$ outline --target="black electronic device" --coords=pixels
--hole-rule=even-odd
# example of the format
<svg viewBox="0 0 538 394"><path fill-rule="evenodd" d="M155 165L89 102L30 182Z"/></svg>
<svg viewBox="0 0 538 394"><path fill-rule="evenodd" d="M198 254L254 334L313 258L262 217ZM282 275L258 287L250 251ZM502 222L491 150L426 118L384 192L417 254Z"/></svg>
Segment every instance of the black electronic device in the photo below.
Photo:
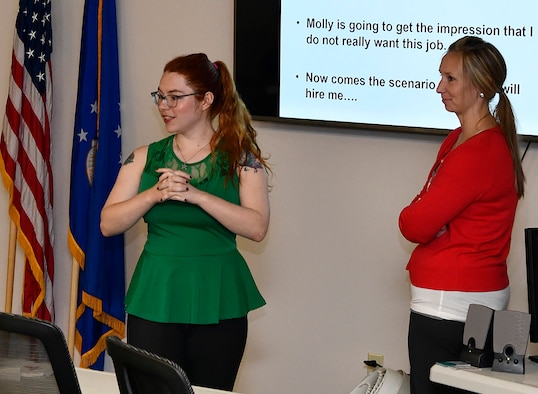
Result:
<svg viewBox="0 0 538 394"><path fill-rule="evenodd" d="M437 2L422 1L410 7L408 3L395 0L384 2L349 1L345 2L300 0L235 0L234 75L238 92L255 120L368 130L436 134L445 135L457 122L453 114L445 110L436 89L440 79L438 71L441 59L450 45L465 34L454 34L455 30L484 38L499 49L507 62L508 75L503 87L518 115L518 131L524 139L538 139L538 122L533 104L533 94L538 88L538 80L529 66L538 52L538 34L532 34L535 2L530 0L519 2L517 7L506 7L501 14L495 7L484 8L480 3L458 0L450 2L454 9L465 8L469 15L480 14L480 24L475 20L462 21L459 13L447 14L439 21ZM409 15L416 23L410 23Z"/></svg>
<svg viewBox="0 0 538 394"><path fill-rule="evenodd" d="M526 264L527 274L527 282L528 304L529 312L531 316L530 341L534 343L538 343L538 228L527 228L524 230L525 240Z"/></svg>
<svg viewBox="0 0 538 394"><path fill-rule="evenodd" d="M475 367L484 368L492 366L493 358L492 331L494 310L484 305L472 304L469 307L465 324L463 338L463 346L459 360L467 362Z"/></svg>
<svg viewBox="0 0 538 394"><path fill-rule="evenodd" d="M534 343L538 343L538 228L526 228L524 231L525 242L526 262L527 289L528 299L528 310L531 316L530 332L529 334L530 342ZM538 355L536 356L530 356L533 358L538 359Z"/></svg>
<svg viewBox="0 0 538 394"><path fill-rule="evenodd" d="M493 347L494 357L492 367L492 371L506 372L520 374L525 374L525 357L529 336L529 331L531 318L530 314L524 312L509 310L502 310L494 312L493 333Z"/></svg>

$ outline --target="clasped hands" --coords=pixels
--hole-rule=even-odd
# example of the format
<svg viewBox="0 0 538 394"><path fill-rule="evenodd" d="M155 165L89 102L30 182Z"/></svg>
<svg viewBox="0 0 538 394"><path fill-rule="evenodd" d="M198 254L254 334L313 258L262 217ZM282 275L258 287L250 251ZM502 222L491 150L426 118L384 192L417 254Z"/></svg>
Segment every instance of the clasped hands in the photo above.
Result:
<svg viewBox="0 0 538 394"><path fill-rule="evenodd" d="M161 174L157 183L155 186L160 195L160 203L169 200L174 200L183 202L187 202L187 194L192 188L190 181L193 177L189 174L180 170L174 170L167 168L161 168L156 170L156 172Z"/></svg>

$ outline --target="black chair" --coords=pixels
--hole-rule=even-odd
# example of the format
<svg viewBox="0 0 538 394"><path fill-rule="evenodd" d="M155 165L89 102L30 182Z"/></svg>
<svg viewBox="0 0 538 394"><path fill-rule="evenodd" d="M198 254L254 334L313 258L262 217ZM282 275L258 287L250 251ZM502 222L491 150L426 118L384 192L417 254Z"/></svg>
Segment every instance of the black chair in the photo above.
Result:
<svg viewBox="0 0 538 394"><path fill-rule="evenodd" d="M185 373L180 366L169 360L126 343L116 336L111 336L106 339L107 351L113 362L116 375L121 394L194 394L193 389Z"/></svg>
<svg viewBox="0 0 538 394"><path fill-rule="evenodd" d="M48 321L8 313L0 312L0 393L39 393L48 394L52 393L69 394L76 394L81 392L72 359L63 333L59 327Z"/></svg>

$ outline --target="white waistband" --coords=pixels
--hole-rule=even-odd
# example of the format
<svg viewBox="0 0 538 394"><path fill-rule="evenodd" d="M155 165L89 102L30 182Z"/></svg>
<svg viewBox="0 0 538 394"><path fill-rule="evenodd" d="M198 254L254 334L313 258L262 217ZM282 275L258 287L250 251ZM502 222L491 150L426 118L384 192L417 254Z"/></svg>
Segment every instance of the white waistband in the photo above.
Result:
<svg viewBox="0 0 538 394"><path fill-rule="evenodd" d="M510 291L509 287L499 291L483 292L470 292L452 291L436 290L421 288L411 285L411 310L415 312L448 320L460 321L464 322L466 320L468 308L470 304L477 304L484 305L495 310L501 310L507 308L510 297Z"/></svg>

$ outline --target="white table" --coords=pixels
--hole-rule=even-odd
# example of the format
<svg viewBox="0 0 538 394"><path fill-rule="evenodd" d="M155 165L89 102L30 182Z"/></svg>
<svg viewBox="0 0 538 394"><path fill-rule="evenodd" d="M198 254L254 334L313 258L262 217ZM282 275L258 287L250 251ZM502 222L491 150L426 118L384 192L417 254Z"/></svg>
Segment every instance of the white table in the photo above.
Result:
<svg viewBox="0 0 538 394"><path fill-rule="evenodd" d="M115 374L111 372L102 371L98 371L90 369L80 368L75 368L81 389L82 394L120 394ZM231 393L231 392L193 386L195 394L220 394Z"/></svg>
<svg viewBox="0 0 538 394"><path fill-rule="evenodd" d="M538 394L538 364L527 359L525 361L525 374L515 374L503 372L495 372L488 368L481 369L473 367L469 369L458 369L438 364L434 365L430 371L430 379L435 382L479 393L490 394Z"/></svg>

